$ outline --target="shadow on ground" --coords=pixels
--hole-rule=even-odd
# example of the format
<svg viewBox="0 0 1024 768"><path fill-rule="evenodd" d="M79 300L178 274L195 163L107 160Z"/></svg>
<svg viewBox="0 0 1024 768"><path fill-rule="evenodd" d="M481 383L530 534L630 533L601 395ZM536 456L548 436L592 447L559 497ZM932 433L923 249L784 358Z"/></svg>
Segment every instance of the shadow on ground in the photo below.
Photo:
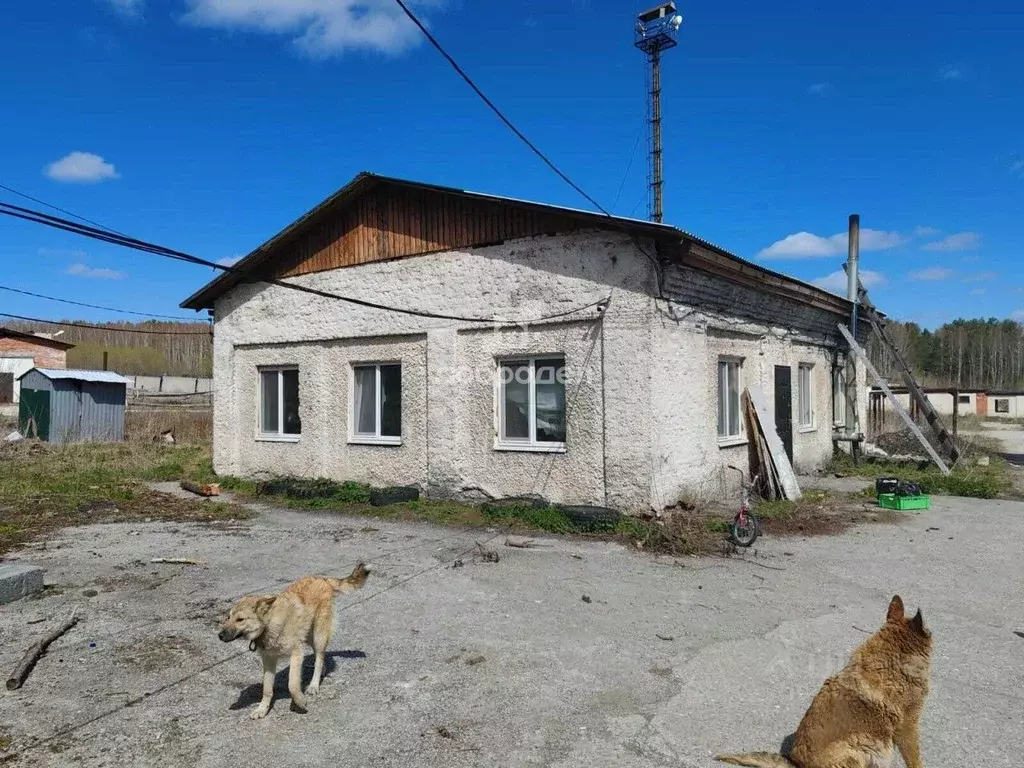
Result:
<svg viewBox="0 0 1024 768"><path fill-rule="evenodd" d="M258 681L243 688L239 693L238 699L228 708L233 711L237 711L257 705L262 697L262 683ZM361 659L366 658L366 653L360 650L329 651L325 656L323 681L328 680L338 667L337 659ZM289 668L286 662L283 667L276 673L274 686L275 700L281 697L288 697L287 685ZM315 656L311 653L304 658L302 669L303 689L312 676Z"/></svg>

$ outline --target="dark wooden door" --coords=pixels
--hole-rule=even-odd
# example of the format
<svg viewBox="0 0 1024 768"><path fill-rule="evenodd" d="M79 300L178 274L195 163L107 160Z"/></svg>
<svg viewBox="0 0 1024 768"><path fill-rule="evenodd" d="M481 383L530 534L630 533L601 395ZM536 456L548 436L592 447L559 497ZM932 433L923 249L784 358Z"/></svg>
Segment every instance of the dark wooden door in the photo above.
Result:
<svg viewBox="0 0 1024 768"><path fill-rule="evenodd" d="M0 372L0 404L9 404L13 402L14 378L14 374L9 372Z"/></svg>
<svg viewBox="0 0 1024 768"><path fill-rule="evenodd" d="M776 430L791 463L793 462L793 424L792 413L793 409L792 392L792 369L787 366L776 366L774 375L775 405L775 416Z"/></svg>

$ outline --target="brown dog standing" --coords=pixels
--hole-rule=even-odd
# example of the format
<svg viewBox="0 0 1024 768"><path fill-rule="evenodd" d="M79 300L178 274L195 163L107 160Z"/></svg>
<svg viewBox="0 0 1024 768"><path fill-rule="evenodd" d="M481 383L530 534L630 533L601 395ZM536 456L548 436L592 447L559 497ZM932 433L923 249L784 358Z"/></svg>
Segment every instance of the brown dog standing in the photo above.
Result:
<svg viewBox="0 0 1024 768"><path fill-rule="evenodd" d="M919 721L929 689L931 633L925 628L920 610L910 619L906 618L901 597L893 596L885 624L856 650L847 666L838 674L826 680L799 724L789 758L769 753L753 753L742 755L718 755L715 760L755 768L886 768L891 765L894 746L899 749L907 768L923 768L919 744Z"/></svg>
<svg viewBox="0 0 1024 768"><path fill-rule="evenodd" d="M252 720L262 718L268 713L272 702L274 679L279 659L286 657L290 658L289 677L289 691L293 703L302 709L306 709L306 701L301 689L301 671L304 645L311 645L316 653L313 675L305 694L314 695L318 692L323 671L325 652L333 634L334 622L334 597L336 593L351 593L364 585L370 573L361 562L346 579L317 576L306 576L292 583L276 596L246 596L237 602L222 625L218 637L226 643L243 637L249 640L251 649L260 652L263 666L263 689L261 702L251 715Z"/></svg>

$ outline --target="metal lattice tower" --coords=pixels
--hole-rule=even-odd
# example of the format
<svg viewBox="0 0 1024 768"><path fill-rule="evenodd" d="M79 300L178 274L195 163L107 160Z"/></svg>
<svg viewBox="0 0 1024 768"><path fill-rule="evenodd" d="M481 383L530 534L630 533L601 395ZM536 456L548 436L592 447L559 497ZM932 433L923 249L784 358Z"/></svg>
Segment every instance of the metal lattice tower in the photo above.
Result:
<svg viewBox="0 0 1024 768"><path fill-rule="evenodd" d="M649 138L648 175L649 194L648 215L650 220L661 223L663 219L662 115L661 110L661 53L678 45L678 32L683 19L676 11L675 2L667 2L638 15L635 28L635 47L644 52L647 56L650 67L650 83L648 108Z"/></svg>

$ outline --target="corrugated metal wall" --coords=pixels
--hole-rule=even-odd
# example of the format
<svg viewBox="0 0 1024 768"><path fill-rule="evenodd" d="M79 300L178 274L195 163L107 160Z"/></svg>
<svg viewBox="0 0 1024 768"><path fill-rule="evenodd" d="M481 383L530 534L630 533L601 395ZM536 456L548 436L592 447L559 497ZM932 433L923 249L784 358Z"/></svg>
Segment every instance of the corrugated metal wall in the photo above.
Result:
<svg viewBox="0 0 1024 768"><path fill-rule="evenodd" d="M125 397L126 389L124 384L118 384L62 379L52 381L36 372L30 372L22 381L26 388L51 390L50 442L56 443L120 441L124 439Z"/></svg>

